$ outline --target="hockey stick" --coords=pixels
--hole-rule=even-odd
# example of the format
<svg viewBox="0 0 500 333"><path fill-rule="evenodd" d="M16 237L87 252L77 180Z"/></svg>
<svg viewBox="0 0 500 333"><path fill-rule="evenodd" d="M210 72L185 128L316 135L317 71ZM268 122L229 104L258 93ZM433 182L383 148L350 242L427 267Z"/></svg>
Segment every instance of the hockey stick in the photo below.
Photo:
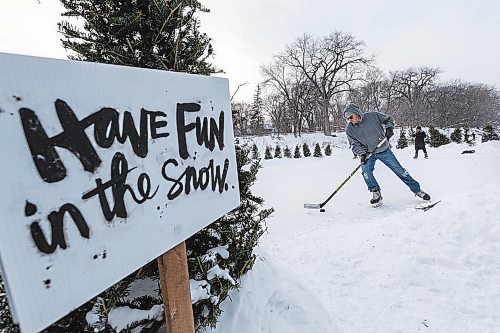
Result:
<svg viewBox="0 0 500 333"><path fill-rule="evenodd" d="M326 200L319 204L314 204L308 203L304 204L304 208L309 209L320 209L324 207L333 197L349 180L358 170L361 166L361 162L350 174L335 190ZM387 138L384 138L375 148L374 150L367 155L367 160L371 158L373 152L384 144L387 140Z"/></svg>

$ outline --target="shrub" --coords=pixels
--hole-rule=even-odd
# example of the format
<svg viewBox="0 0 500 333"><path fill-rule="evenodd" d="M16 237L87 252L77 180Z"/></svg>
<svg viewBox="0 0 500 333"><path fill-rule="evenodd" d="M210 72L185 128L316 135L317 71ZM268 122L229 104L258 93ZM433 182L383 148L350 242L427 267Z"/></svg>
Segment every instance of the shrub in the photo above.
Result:
<svg viewBox="0 0 500 333"><path fill-rule="evenodd" d="M311 156L311 152L308 145L306 144L308 143L304 143L303 146L303 151L304 157L308 157Z"/></svg>
<svg viewBox="0 0 500 333"><path fill-rule="evenodd" d="M475 145L475 133L470 130L468 126L465 126L464 128L464 132L463 136L464 138L464 142L470 145L471 146Z"/></svg>
<svg viewBox="0 0 500 333"><path fill-rule="evenodd" d="M318 144L320 143L316 143L314 150L313 156L316 157L321 157L323 156L320 145Z"/></svg>
<svg viewBox="0 0 500 333"><path fill-rule="evenodd" d="M500 140L499 136L495 131L492 125L486 125L483 129L483 133L482 137L481 142L493 141L493 140L497 141Z"/></svg>
<svg viewBox="0 0 500 333"><path fill-rule="evenodd" d="M462 133L460 128L458 127L451 133L450 138L452 142L458 143L462 143Z"/></svg>
<svg viewBox="0 0 500 333"><path fill-rule="evenodd" d="M408 140L406 135L406 131L402 128L401 127L400 136L398 140L396 148L398 149L402 149L408 147Z"/></svg>
<svg viewBox="0 0 500 333"><path fill-rule="evenodd" d="M325 155L327 156L331 156L332 154L332 149L330 143L328 143L325 148Z"/></svg>
<svg viewBox="0 0 500 333"><path fill-rule="evenodd" d="M294 156L292 157L297 158L301 158L302 156L301 154L299 145L298 145L295 147Z"/></svg>
<svg viewBox="0 0 500 333"><path fill-rule="evenodd" d="M281 147L277 144L275 148L274 155L275 158L282 158L282 152Z"/></svg>
<svg viewBox="0 0 500 333"><path fill-rule="evenodd" d="M431 126L429 129L430 136L429 139L429 144L433 147L439 147L439 146L448 144L451 142L449 138L438 130Z"/></svg>
<svg viewBox="0 0 500 333"><path fill-rule="evenodd" d="M256 144L254 143L251 150L252 155L251 156L252 159L256 159L260 158L260 156L258 148Z"/></svg>
<svg viewBox="0 0 500 333"><path fill-rule="evenodd" d="M266 146L264 159L272 159L273 157L272 153L271 152L271 148L268 146Z"/></svg>

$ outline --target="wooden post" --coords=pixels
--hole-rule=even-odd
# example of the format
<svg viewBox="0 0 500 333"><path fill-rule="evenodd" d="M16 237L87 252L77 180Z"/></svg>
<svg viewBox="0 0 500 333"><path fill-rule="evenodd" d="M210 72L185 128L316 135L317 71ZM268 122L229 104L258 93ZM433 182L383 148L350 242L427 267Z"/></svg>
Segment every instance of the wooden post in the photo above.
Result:
<svg viewBox="0 0 500 333"><path fill-rule="evenodd" d="M194 319L193 315L190 291L186 249L185 242L182 242L156 259L157 260L159 270L160 284L164 306L167 330L168 333L194 333Z"/></svg>

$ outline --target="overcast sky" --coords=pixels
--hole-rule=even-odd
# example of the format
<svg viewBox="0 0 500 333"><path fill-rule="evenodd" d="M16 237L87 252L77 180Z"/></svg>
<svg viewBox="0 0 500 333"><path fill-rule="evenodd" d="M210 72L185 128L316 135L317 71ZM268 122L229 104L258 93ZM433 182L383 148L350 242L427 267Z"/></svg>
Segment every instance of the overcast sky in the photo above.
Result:
<svg viewBox="0 0 500 333"><path fill-rule="evenodd" d="M212 38L216 54L213 63L226 72L232 95L239 84L249 82L236 93L235 99L250 102L257 83L262 79L259 67L272 61L272 56L284 50L285 46L303 34L308 33L315 36L324 36L335 31L346 32L365 42L369 54L374 54L379 67L385 71L424 66L439 67L443 72L440 76L442 80L456 79L493 85L500 89L500 0L425 0L413 1L397 0L251 0L200 0L203 4L212 10L210 14L200 14L202 21L201 29ZM13 0L0 0L0 52L16 53L59 58L66 58L66 51L62 48L57 28L62 7L57 0Z"/></svg>

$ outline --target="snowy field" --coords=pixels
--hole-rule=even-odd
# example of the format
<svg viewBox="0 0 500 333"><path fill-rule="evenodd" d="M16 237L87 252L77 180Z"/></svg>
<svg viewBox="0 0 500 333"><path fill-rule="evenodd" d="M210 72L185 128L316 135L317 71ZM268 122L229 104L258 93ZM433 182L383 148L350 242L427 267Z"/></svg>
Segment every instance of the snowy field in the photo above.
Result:
<svg viewBox="0 0 500 333"><path fill-rule="evenodd" d="M267 222L268 232L262 237L255 268L243 280L242 288L223 303L224 312L216 329L209 332L240 333L270 332L274 333L313 332L380 333L405 332L500 332L500 142L478 143L474 146L451 144L434 149L428 147L429 159L413 159L414 148L392 149L402 164L431 196L433 201L442 200L435 207L425 212L414 208L423 202L414 196L405 185L380 162L376 164L375 175L382 189L384 205L373 209L369 204L370 197L359 171L327 205L324 213L303 208L303 203L321 203L345 179L358 163L348 148L345 136L340 134L334 138L306 134L302 140L309 142L331 142L334 147L332 156L319 158L283 159L264 160L253 191L264 198L267 206L275 208L275 212ZM260 137L256 142L259 147L277 144ZM288 137L281 140L293 148L297 139ZM475 154L461 154L465 150L475 149ZM398 134L391 141L395 146Z"/></svg>

